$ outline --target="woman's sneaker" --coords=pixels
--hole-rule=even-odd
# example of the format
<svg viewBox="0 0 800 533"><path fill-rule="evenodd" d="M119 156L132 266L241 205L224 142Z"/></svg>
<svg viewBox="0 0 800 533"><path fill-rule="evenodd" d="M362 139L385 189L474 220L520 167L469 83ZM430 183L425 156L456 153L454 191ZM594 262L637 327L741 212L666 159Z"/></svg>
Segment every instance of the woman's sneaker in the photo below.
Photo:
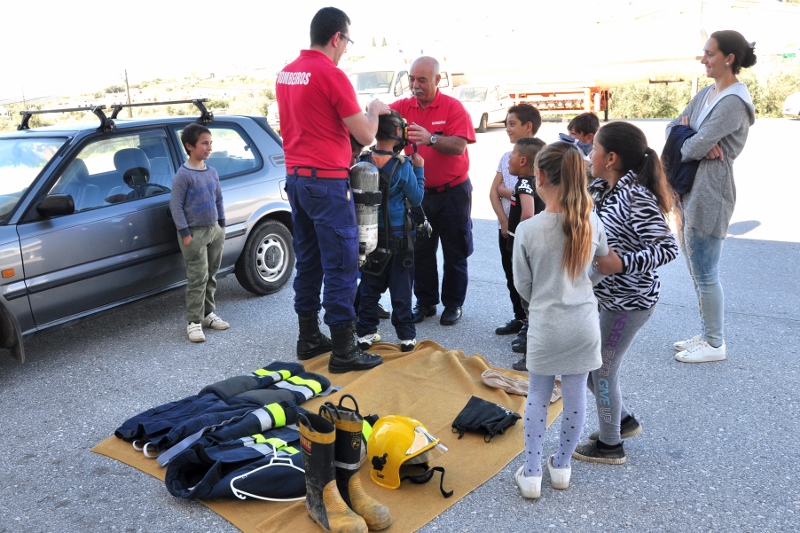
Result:
<svg viewBox="0 0 800 533"><path fill-rule="evenodd" d="M358 338L358 347L363 350L367 350L371 347L373 343L381 341L381 337L379 333L375 331L375 333L364 336Z"/></svg>
<svg viewBox="0 0 800 533"><path fill-rule="evenodd" d="M724 340L720 347L714 347L705 341L701 339L699 342L683 351L679 352L674 356L677 361L685 363L703 363L721 361L726 360L726 345Z"/></svg>
<svg viewBox="0 0 800 533"><path fill-rule="evenodd" d="M691 347L699 343L702 339L702 334L699 334L691 338L675 342L673 346L675 351L678 352L686 350Z"/></svg>
<svg viewBox="0 0 800 533"><path fill-rule="evenodd" d="M632 415L629 415L622 419L620 426L620 438L624 440L630 438L638 436L642 434L643 430L641 423ZM589 441L598 441L600 432L596 431L588 437Z"/></svg>
<svg viewBox="0 0 800 533"><path fill-rule="evenodd" d="M578 446L572 456L576 459L589 462L617 465L625 464L626 458L622 442L615 445L608 445L599 440Z"/></svg>

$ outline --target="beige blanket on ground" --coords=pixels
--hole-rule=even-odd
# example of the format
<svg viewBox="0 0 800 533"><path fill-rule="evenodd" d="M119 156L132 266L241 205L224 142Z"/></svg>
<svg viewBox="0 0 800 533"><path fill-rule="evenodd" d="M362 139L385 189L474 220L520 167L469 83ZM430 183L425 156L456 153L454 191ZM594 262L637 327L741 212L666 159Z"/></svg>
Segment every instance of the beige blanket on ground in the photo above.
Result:
<svg viewBox="0 0 800 533"><path fill-rule="evenodd" d="M330 375L327 370L328 356L322 356L305 363L306 370L329 376L333 385L343 387L338 393L306 402L303 407L314 413L325 400L338 404L341 394L348 393L356 397L362 414L400 414L418 419L450 449L430 465L445 467L444 489L454 491L452 498L444 499L439 490L438 474L427 484L415 485L407 481L397 490L386 489L372 482L366 464L361 471L363 485L369 494L389 507L394 521L388 533L414 532L496 474L523 450L522 420L486 444L482 435L469 433L460 439L451 431L451 424L473 394L522 414L527 397L511 394L485 385L480 377L485 370L492 368L480 354L466 357L462 351L448 350L432 341L422 341L412 352L404 353L394 344L378 343L370 350L383 356L384 364L370 371ZM307 516L304 501L285 503L259 501L212 500L203 503L246 533L290 532L295 533L317 533L321 530ZM92 451L113 458L163 480L166 472L152 459L147 459L128 443L112 436L96 446ZM550 405L547 426L561 413L562 405L560 399ZM509 370L503 370L509 377L526 379L528 375ZM352 403L347 399L343 405L350 407Z"/></svg>

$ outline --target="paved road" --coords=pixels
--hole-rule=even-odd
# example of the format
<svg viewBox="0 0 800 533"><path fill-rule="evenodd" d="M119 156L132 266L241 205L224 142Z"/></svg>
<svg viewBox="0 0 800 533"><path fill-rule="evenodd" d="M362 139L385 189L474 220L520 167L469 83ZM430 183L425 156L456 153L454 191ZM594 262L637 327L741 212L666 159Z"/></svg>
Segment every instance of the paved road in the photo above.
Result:
<svg viewBox="0 0 800 533"><path fill-rule="evenodd" d="M661 270L663 290L657 313L642 331L627 357L624 372L625 400L645 426L643 435L625 443L629 461L623 467L575 463L572 486L565 492L545 487L540 501L523 501L510 477L520 459L420 530L426 532L608 531L800 531L800 490L797 483L800 463L795 448L800 433L798 356L800 341L800 238L798 208L800 174L791 145L800 135L800 120L759 120L736 167L739 201L721 264L727 297L726 323L729 361L710 365L681 365L672 359L671 342L696 334L699 328L695 298L682 257ZM10 358L0 359L0 532L188 531L233 532L235 528L200 504L173 499L158 480L88 450L111 433L124 419L155 405L196 393L201 385L251 370L274 360L292 360L296 326L290 288L267 298L251 297L230 276L219 284L220 314L232 323L231 331L210 333L204 346L190 345L184 335L182 293L173 292L81 324L32 339L27 346L28 363L20 366ZM502 128L493 128L470 149L473 161L476 252L470 262L471 283L463 321L448 329L429 319L419 327L418 338L432 338L447 347L484 355L494 364L505 368L518 358L508 348L510 338L494 336L493 327L511 316L496 245L496 229L486 191L501 153L511 147ZM655 149L660 151L664 121L639 121ZM546 122L539 135L549 143L566 125ZM545 450L556 449L555 429L549 430ZM585 434L597 429L595 415L590 411Z"/></svg>

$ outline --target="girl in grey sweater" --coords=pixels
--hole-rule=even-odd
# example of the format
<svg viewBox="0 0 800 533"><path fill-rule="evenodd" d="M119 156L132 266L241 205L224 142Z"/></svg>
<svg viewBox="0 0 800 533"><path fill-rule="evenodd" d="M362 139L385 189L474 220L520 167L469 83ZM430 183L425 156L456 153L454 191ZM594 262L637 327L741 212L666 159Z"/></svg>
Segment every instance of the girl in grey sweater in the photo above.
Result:
<svg viewBox="0 0 800 533"><path fill-rule="evenodd" d="M682 195L683 222L680 240L699 301L703 332L693 338L675 342L676 360L687 363L711 362L727 359L723 332L724 312L724 296L719 277L719 266L722 248L735 203L735 188L732 164L741 152L747 139L749 128L755 121L754 108L747 87L736 78L741 69L753 66L756 62L755 43L748 43L740 33L730 30L714 32L706 43L701 63L706 67L706 75L714 80L714 84L698 92L681 115L672 121L667 128L667 137L672 127L679 124L690 127L697 132L683 143L681 150L682 161L701 160L690 192Z"/></svg>
<svg viewBox="0 0 800 533"><path fill-rule="evenodd" d="M600 366L600 332L596 299L592 289L589 266L593 255L606 256L609 252L602 224L592 211L593 203L586 188L584 157L570 144L559 142L547 146L537 155L535 167L536 190L546 205L545 210L519 224L516 231L512 256L515 287L524 301L529 302L529 327L527 335L527 367L529 371L529 391L524 420L525 464L516 471L515 478L524 498L539 498L541 489L543 445L548 408L556 374L561 375L564 406L558 450L547 462L553 488L566 489L569 485L572 453L578 443L585 419L587 375Z"/></svg>

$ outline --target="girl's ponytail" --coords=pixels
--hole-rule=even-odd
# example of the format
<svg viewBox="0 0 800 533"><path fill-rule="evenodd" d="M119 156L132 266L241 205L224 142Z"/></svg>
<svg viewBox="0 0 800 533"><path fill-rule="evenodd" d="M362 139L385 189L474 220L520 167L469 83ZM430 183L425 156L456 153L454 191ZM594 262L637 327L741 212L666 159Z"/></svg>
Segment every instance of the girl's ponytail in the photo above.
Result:
<svg viewBox="0 0 800 533"><path fill-rule="evenodd" d="M585 163L581 154L574 146L560 141L546 146L537 156L536 167L543 171L548 184L559 187L560 191L559 201L563 215L562 226L565 236L565 248L562 257L562 268L574 282L589 264L591 251L592 230L589 219L593 203L586 186Z"/></svg>

